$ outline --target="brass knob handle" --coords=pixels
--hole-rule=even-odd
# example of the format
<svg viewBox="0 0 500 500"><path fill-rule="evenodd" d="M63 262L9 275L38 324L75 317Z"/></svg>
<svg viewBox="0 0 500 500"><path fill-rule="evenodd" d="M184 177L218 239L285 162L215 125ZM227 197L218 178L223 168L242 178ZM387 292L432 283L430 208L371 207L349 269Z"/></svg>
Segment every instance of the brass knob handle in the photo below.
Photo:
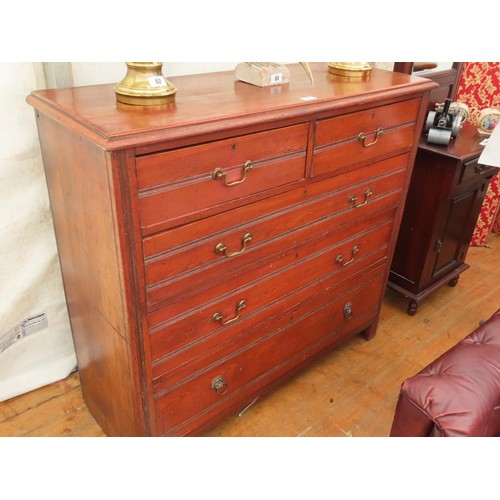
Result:
<svg viewBox="0 0 500 500"><path fill-rule="evenodd" d="M353 306L351 302L349 302L345 304L343 311L344 317L346 320L350 320L352 318L353 314Z"/></svg>
<svg viewBox="0 0 500 500"><path fill-rule="evenodd" d="M223 179L225 186L229 187L237 185L242 183L246 180L248 172L253 169L253 161L249 160L244 163L243 169L243 176L240 180L234 181L230 183L227 182L227 174L223 170L219 168L215 169L212 173L212 179L217 180Z"/></svg>
<svg viewBox="0 0 500 500"><path fill-rule="evenodd" d="M365 147L369 147L374 145L377 143L378 139L384 132L382 128L378 128L375 133L375 137L374 141L370 143L366 143L366 141L367 135L363 132L362 132L357 136L357 140L362 142L363 146Z"/></svg>
<svg viewBox="0 0 500 500"><path fill-rule="evenodd" d="M227 246L222 242L217 244L215 248L215 253L223 255L228 258L234 257L243 253L246 249L247 244L253 239L251 233L244 233L242 241L242 246L241 250L232 252L233 253L227 253Z"/></svg>
<svg viewBox="0 0 500 500"><path fill-rule="evenodd" d="M217 312L212 316L213 321L220 322L221 325L226 325L231 323L239 319L240 315L240 313L246 306L246 300L242 299L237 305L236 310L236 316L232 318L225 321L221 312Z"/></svg>
<svg viewBox="0 0 500 500"><path fill-rule="evenodd" d="M336 257L336 262L340 264L344 267L348 265L354 261L355 256L359 251L359 246L355 245L352 250L351 257L351 259L347 261L344 261L344 259L341 254Z"/></svg>
<svg viewBox="0 0 500 500"><path fill-rule="evenodd" d="M217 376L219 377L214 378L211 383L211 389L218 394L222 395L226 393L229 387L222 376Z"/></svg>
<svg viewBox="0 0 500 500"><path fill-rule="evenodd" d="M363 206L367 204L368 203L368 199L373 193L370 187L365 191L364 196L364 201L358 204L357 201L357 197L353 195L348 198L348 203L352 205L354 209L355 208L358 208Z"/></svg>

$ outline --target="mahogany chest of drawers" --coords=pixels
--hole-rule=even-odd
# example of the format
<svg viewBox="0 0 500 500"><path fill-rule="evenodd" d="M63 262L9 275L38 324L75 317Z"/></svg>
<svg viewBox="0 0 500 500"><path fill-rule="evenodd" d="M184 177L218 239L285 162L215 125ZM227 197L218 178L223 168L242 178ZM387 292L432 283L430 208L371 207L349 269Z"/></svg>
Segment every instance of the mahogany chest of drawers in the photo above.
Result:
<svg viewBox="0 0 500 500"><path fill-rule="evenodd" d="M82 388L88 408L108 435L176 436L198 434L241 409L342 340L362 332L368 339L374 335L427 101L431 81L375 69L369 78L355 80L329 75L326 63L313 65L314 87L299 66L292 65L290 84L261 88L234 81L233 71L176 78L176 103L151 108L116 103L112 84L33 92L27 100L35 109Z"/></svg>

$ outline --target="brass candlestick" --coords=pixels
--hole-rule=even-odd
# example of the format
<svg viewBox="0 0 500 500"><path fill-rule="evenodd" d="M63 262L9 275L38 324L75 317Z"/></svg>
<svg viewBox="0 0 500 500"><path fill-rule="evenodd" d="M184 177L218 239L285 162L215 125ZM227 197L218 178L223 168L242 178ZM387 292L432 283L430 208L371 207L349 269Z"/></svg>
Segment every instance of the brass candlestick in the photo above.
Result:
<svg viewBox="0 0 500 500"><path fill-rule="evenodd" d="M371 64L367 62L328 62L328 69L330 73L336 75L340 76L353 77L362 77L367 76L371 73L372 68Z"/></svg>
<svg viewBox="0 0 500 500"><path fill-rule="evenodd" d="M162 75L162 62L126 62L127 70L127 74L121 82L114 87L117 101L127 104L136 105L159 105L174 102L177 88Z"/></svg>

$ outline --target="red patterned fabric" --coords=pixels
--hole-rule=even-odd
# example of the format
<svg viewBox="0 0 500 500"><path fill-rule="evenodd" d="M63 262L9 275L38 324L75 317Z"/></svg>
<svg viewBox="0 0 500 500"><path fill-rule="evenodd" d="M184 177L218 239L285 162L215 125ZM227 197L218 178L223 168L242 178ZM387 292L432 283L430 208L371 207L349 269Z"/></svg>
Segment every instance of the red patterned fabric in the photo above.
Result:
<svg viewBox="0 0 500 500"><path fill-rule="evenodd" d="M493 226L493 232L497 234L500 234L500 208L499 210L499 214L498 212L496 220Z"/></svg>
<svg viewBox="0 0 500 500"><path fill-rule="evenodd" d="M500 62L465 62L463 67L455 101L466 103L471 112L469 119L472 123L477 124L478 115L482 109L493 107L500 109ZM471 242L472 246L480 246L485 245L488 238L492 231L500 235L500 173L491 180L475 229Z"/></svg>

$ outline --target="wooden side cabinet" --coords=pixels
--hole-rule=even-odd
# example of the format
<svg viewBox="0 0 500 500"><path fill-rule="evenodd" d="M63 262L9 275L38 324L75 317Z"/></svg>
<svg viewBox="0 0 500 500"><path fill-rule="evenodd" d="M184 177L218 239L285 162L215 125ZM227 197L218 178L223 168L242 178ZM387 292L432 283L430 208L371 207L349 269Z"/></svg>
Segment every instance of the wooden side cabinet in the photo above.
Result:
<svg viewBox="0 0 500 500"><path fill-rule="evenodd" d="M388 286L402 294L409 300L408 314L415 315L418 303L442 285L456 286L461 273L469 267L465 261L471 238L486 192L488 184L497 169L478 164L478 160L483 148L480 144L486 137L477 133L476 127L466 122L456 139L452 139L448 147L428 144L425 136L421 138L390 273Z"/></svg>

